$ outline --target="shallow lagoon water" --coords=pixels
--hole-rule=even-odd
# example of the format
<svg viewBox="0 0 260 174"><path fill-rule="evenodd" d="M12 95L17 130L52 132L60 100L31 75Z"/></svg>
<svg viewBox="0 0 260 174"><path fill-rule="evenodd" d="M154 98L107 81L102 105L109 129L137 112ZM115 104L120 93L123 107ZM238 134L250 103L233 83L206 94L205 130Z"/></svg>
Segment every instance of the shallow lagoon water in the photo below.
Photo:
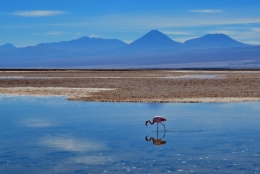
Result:
<svg viewBox="0 0 260 174"><path fill-rule="evenodd" d="M260 103L256 102L240 103L211 103L181 104L141 103L109 103L68 101L60 97L20 97L0 96L0 173L122 173L224 173L259 173L260 157ZM157 133L156 125L145 126L145 121L156 115L161 115L167 118L165 132L161 124ZM159 146L153 144L152 138L156 139L155 143L163 145Z"/></svg>

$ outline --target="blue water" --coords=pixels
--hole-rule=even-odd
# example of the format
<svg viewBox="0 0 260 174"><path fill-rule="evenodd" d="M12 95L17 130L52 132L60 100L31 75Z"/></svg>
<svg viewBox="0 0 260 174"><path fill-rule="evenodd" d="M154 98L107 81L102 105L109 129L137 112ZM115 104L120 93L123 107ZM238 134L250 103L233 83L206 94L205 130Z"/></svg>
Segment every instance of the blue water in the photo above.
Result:
<svg viewBox="0 0 260 174"><path fill-rule="evenodd" d="M215 103L193 104L167 104L145 103L116 103L78 102L68 101L60 97L20 97L0 96L0 173L107 173L207 173L259 173L260 157L260 103L256 102L248 103ZM161 115L167 118L166 124L166 132L161 124L157 132L156 124L145 126L145 121L156 115ZM152 137L156 145L153 144Z"/></svg>

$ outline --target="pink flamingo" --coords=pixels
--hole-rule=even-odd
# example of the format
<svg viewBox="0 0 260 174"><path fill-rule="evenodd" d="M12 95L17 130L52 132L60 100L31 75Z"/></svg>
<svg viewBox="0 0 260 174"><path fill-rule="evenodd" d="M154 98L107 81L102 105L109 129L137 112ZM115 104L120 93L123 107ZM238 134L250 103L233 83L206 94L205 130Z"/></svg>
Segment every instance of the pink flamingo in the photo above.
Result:
<svg viewBox="0 0 260 174"><path fill-rule="evenodd" d="M145 123L146 127L148 123L152 124L157 123L157 130L158 128L158 123L161 123L164 127L165 130L165 125L161 122L166 121L166 118L165 118L161 116L156 116L154 117L152 122L149 120L148 119Z"/></svg>

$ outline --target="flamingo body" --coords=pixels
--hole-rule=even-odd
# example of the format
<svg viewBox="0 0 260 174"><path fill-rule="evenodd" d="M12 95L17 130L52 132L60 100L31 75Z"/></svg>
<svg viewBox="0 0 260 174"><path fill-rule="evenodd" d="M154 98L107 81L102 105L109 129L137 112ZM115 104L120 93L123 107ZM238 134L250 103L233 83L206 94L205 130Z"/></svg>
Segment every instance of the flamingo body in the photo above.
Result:
<svg viewBox="0 0 260 174"><path fill-rule="evenodd" d="M152 124L157 123L157 127L158 127L158 123L161 123L164 127L165 129L165 125L161 122L166 121L166 118L165 118L161 116L156 116L154 117L152 122L149 120L148 119L145 123L146 127L148 123Z"/></svg>

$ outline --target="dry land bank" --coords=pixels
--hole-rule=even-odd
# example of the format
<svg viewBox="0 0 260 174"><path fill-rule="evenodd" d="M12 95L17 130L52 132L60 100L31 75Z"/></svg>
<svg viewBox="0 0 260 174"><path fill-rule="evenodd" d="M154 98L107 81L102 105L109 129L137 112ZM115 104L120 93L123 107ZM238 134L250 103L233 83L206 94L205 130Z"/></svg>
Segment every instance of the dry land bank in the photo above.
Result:
<svg viewBox="0 0 260 174"><path fill-rule="evenodd" d="M96 71L86 70L87 71L74 70L58 71L0 71L0 94L36 95L62 95L67 96L69 100L94 101L123 102L217 102L250 101L260 101L260 71L188 71L166 70L132 70Z"/></svg>

